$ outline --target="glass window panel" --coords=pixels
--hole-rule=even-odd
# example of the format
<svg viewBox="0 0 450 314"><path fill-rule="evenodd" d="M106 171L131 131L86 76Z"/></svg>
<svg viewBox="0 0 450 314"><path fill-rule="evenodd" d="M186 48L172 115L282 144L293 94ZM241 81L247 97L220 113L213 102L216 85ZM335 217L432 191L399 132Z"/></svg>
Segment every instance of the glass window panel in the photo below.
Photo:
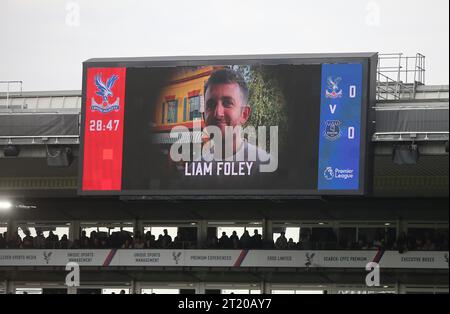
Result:
<svg viewBox="0 0 450 314"><path fill-rule="evenodd" d="M194 97L190 97L189 99L190 117L189 115L190 120L193 120L197 118L201 118L200 105L200 96L196 96Z"/></svg>

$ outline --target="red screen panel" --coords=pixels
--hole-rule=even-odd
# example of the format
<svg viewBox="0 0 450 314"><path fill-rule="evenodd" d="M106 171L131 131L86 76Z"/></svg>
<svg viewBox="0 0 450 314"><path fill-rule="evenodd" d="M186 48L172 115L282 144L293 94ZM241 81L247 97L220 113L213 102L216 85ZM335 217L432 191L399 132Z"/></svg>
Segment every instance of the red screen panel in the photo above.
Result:
<svg viewBox="0 0 450 314"><path fill-rule="evenodd" d="M125 95L126 68L88 68L87 75L85 116L84 141L82 191L109 191L113 190L117 191L121 190L122 172L123 142L123 134Z"/></svg>

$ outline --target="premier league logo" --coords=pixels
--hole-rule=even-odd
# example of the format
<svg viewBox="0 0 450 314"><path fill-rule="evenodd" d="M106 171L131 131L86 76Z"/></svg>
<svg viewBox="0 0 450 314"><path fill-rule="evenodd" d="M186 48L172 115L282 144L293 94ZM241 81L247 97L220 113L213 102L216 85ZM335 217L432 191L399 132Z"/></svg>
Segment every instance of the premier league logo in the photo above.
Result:
<svg viewBox="0 0 450 314"><path fill-rule="evenodd" d="M327 120L326 123L326 128L324 134L324 135L328 140L333 141L339 139L341 136L341 128L340 130L341 121L337 120Z"/></svg>
<svg viewBox="0 0 450 314"><path fill-rule="evenodd" d="M326 98L337 99L335 98L340 98L343 96L343 92L341 88L340 90L338 83L343 79L340 77L338 77L333 80L334 79L330 76L327 80L328 87L326 91Z"/></svg>
<svg viewBox="0 0 450 314"><path fill-rule="evenodd" d="M102 113L107 113L113 111L118 111L120 107L119 104L119 99L118 97L114 103L109 103L109 98L114 97L112 90L115 83L118 79L118 75L113 75L107 79L106 83L102 82L101 74L95 76L95 83L97 90L95 94L102 97L102 103L97 103L93 97L92 100L91 111L98 111Z"/></svg>
<svg viewBox="0 0 450 314"><path fill-rule="evenodd" d="M334 177L334 172L332 168L333 167L327 167L324 172L324 175L325 179L329 181L333 179Z"/></svg>

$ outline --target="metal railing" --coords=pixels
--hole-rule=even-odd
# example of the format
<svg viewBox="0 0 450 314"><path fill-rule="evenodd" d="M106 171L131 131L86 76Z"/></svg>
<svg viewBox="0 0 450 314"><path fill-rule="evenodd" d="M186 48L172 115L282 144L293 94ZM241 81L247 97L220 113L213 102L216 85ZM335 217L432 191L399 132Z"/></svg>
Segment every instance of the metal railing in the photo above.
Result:
<svg viewBox="0 0 450 314"><path fill-rule="evenodd" d="M426 132L416 132L406 131L404 132L376 132L372 137L372 142L391 141L442 141L449 140L449 131L433 132L434 131Z"/></svg>
<svg viewBox="0 0 450 314"><path fill-rule="evenodd" d="M18 136L12 135L0 136L0 145L21 145L48 144L53 144L51 145L60 144L79 144L79 134L73 135L47 135L25 136Z"/></svg>
<svg viewBox="0 0 450 314"><path fill-rule="evenodd" d="M6 86L6 108L9 108L9 103L10 97L13 93L13 95L17 95L17 94L21 95L23 91L23 81L0 81L0 86ZM20 90L14 92L10 90L11 85L15 85L14 84L20 85Z"/></svg>
<svg viewBox="0 0 450 314"><path fill-rule="evenodd" d="M393 53L389 54L379 54L379 58L377 72L377 100L391 100L414 99L417 85L425 85L425 56L419 53L414 56L404 56L403 53Z"/></svg>

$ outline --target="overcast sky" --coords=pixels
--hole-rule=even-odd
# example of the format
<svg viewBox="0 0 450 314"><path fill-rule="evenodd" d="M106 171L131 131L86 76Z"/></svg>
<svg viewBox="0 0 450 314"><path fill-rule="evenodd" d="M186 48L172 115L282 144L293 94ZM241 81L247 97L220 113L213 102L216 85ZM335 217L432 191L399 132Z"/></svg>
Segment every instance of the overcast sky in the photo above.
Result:
<svg viewBox="0 0 450 314"><path fill-rule="evenodd" d="M0 0L0 80L24 80L24 90L81 90L81 62L94 57L247 54L333 52L364 52L373 51L383 53L402 52L409 56L421 51L427 58L427 84L449 84L449 0L380 0L376 1L354 0L324 0L316 1L282 0L265 1L261 0L167 0L155 1L123 0Z"/></svg>

